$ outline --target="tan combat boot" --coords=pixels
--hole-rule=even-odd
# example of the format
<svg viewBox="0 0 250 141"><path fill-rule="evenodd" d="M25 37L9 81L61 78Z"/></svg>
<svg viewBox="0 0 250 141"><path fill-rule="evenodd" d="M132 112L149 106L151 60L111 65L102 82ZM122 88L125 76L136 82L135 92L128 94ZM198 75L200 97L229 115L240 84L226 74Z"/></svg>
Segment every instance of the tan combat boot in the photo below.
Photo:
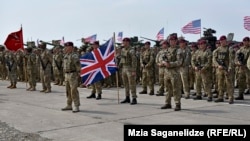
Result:
<svg viewBox="0 0 250 141"><path fill-rule="evenodd" d="M30 91L36 91L36 88L35 87L31 87Z"/></svg>
<svg viewBox="0 0 250 141"><path fill-rule="evenodd" d="M72 112L75 113L80 111L79 108L79 106L76 106L74 107Z"/></svg>
<svg viewBox="0 0 250 141"><path fill-rule="evenodd" d="M33 87L29 87L29 88L25 90L29 91L31 91L29 90Z"/></svg>
<svg viewBox="0 0 250 141"><path fill-rule="evenodd" d="M45 92L47 90L44 89L39 92Z"/></svg>
<svg viewBox="0 0 250 141"><path fill-rule="evenodd" d="M68 105L60 110L63 110L61 111L72 110L72 106Z"/></svg>
<svg viewBox="0 0 250 141"><path fill-rule="evenodd" d="M9 88L14 89L16 88L16 84L15 83L12 85L13 86Z"/></svg>
<svg viewBox="0 0 250 141"><path fill-rule="evenodd" d="M50 93L51 91L51 89L48 89L44 92L46 93Z"/></svg>
<svg viewBox="0 0 250 141"><path fill-rule="evenodd" d="M11 88L13 85L13 83L10 83L12 84L7 87L7 88Z"/></svg>

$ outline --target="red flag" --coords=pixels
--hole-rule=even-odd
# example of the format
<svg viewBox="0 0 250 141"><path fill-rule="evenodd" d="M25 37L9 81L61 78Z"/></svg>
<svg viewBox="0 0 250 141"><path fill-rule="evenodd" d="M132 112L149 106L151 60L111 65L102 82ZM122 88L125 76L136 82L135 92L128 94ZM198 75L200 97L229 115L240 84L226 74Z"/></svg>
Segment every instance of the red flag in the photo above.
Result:
<svg viewBox="0 0 250 141"><path fill-rule="evenodd" d="M5 45L8 50L17 51L19 49L24 49L23 44L23 35L22 28L18 31L10 33L6 39L4 45L5 43Z"/></svg>

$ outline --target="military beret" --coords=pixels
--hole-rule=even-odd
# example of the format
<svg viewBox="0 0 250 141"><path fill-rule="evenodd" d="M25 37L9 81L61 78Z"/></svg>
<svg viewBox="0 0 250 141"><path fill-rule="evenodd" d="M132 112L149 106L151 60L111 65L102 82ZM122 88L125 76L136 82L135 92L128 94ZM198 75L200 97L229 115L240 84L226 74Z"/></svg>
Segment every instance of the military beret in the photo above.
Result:
<svg viewBox="0 0 250 141"><path fill-rule="evenodd" d="M216 44L220 44L220 41L218 40L217 39Z"/></svg>
<svg viewBox="0 0 250 141"><path fill-rule="evenodd" d="M152 44L148 41L144 43L146 44L144 45L150 45Z"/></svg>
<svg viewBox="0 0 250 141"><path fill-rule="evenodd" d="M249 37L245 37L244 39L243 37L243 41L250 41L250 38Z"/></svg>
<svg viewBox="0 0 250 141"><path fill-rule="evenodd" d="M99 45L99 41L94 41L93 44L98 45Z"/></svg>
<svg viewBox="0 0 250 141"><path fill-rule="evenodd" d="M177 36L175 35L171 35L169 39L170 40L177 40Z"/></svg>
<svg viewBox="0 0 250 141"><path fill-rule="evenodd" d="M227 39L225 35L224 35L220 37L220 41L225 40Z"/></svg>
<svg viewBox="0 0 250 141"><path fill-rule="evenodd" d="M168 40L165 40L160 43L162 46L163 44L167 45L170 44L166 41Z"/></svg>
<svg viewBox="0 0 250 141"><path fill-rule="evenodd" d="M66 46L74 46L73 42L67 42L63 45Z"/></svg>
<svg viewBox="0 0 250 141"><path fill-rule="evenodd" d="M198 48L196 43L192 43L191 46L193 48Z"/></svg>
<svg viewBox="0 0 250 141"><path fill-rule="evenodd" d="M186 43L187 41L185 39L181 38L180 40L179 38L179 43Z"/></svg>
<svg viewBox="0 0 250 141"><path fill-rule="evenodd" d="M123 41L127 41L130 42L130 38L127 38L127 37L123 39Z"/></svg>
<svg viewBox="0 0 250 141"><path fill-rule="evenodd" d="M200 41L199 39L199 44L206 44L207 43L206 40L202 39Z"/></svg>

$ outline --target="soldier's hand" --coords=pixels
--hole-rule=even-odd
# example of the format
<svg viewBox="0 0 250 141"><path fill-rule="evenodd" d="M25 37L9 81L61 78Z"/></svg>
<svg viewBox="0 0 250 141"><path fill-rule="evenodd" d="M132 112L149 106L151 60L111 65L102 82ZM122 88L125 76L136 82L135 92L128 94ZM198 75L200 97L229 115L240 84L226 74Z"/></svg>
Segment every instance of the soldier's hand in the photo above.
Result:
<svg viewBox="0 0 250 141"><path fill-rule="evenodd" d="M221 71L223 68L220 64L218 67Z"/></svg>
<svg viewBox="0 0 250 141"><path fill-rule="evenodd" d="M170 67L170 63L166 62L164 64L167 68Z"/></svg>
<svg viewBox="0 0 250 141"><path fill-rule="evenodd" d="M131 72L132 77L133 76L136 76L136 72Z"/></svg>

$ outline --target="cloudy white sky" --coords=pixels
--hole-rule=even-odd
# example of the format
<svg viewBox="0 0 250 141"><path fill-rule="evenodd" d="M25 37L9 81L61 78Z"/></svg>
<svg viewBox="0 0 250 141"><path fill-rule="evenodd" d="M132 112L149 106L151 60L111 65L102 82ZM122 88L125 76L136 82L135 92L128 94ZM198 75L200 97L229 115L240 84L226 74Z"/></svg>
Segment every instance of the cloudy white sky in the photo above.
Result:
<svg viewBox="0 0 250 141"><path fill-rule="evenodd" d="M192 20L201 19L201 27L210 28L217 30L215 36L226 35L231 32L234 33L234 40L241 41L243 37L250 36L250 32L244 29L243 24L243 16L250 16L249 0L169 0L1 0L0 15L0 44L3 44L8 34L11 32L19 30L22 24L23 30L24 42L32 40L35 41L38 39L48 41L60 39L64 36L66 41L73 41L75 45L80 46L81 42L76 40L78 39L92 35L97 33L97 39L101 42L112 37L113 33L123 32L123 37L143 36L149 38L156 39L157 33L163 26L165 30L164 35L165 39L170 33L176 33L180 36L184 36L188 41L195 41L201 36L198 34L184 34L180 31L182 27Z"/></svg>

